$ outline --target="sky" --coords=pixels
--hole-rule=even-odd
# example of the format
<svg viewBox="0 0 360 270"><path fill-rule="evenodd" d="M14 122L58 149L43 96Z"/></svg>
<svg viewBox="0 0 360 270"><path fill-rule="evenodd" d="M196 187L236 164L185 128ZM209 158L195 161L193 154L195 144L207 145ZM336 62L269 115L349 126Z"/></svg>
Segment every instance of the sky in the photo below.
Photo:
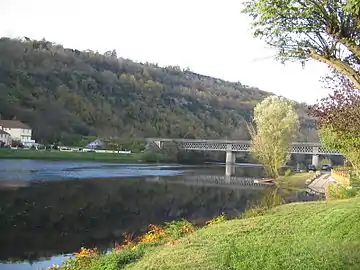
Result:
<svg viewBox="0 0 360 270"><path fill-rule="evenodd" d="M162 66L169 65L177 65L183 68L189 67L194 72L256 87L300 102L313 103L318 99L326 96L328 92L319 80L326 75L329 69L323 64L311 60L303 69L300 63L290 63L283 65L275 60L276 51L264 42L253 37L250 26L251 19L241 13L243 0L106 0L99 1L89 0L64 0L60 1L46 0L0 0L0 35L14 38L26 36L33 39L44 39L72 48L82 50L90 49L101 52L116 49L118 56L141 62L157 63Z"/></svg>

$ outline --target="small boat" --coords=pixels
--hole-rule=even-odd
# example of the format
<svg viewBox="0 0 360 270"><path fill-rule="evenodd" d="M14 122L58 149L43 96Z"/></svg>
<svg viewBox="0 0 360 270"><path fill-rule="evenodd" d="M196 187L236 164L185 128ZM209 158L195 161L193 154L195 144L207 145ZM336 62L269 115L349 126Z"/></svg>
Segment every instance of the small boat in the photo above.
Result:
<svg viewBox="0 0 360 270"><path fill-rule="evenodd" d="M276 179L274 178L262 178L260 179L255 179L254 182L259 183L271 183Z"/></svg>

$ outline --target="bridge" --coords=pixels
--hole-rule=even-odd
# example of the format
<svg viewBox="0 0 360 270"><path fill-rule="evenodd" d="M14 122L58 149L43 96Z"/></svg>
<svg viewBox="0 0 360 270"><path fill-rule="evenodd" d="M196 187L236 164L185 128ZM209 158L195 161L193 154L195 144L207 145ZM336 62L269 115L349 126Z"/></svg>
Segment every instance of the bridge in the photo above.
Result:
<svg viewBox="0 0 360 270"><path fill-rule="evenodd" d="M219 151L226 152L226 165L233 165L235 162L236 152L250 152L251 141L239 140L214 140L192 139L178 139L156 138L146 138L147 142L155 144L158 148L162 148L164 143L169 142L175 143L180 149L191 151ZM312 164L319 166L319 155L343 155L336 151L327 149L319 143L303 142L295 142L290 145L289 153L296 154L308 154L312 155Z"/></svg>

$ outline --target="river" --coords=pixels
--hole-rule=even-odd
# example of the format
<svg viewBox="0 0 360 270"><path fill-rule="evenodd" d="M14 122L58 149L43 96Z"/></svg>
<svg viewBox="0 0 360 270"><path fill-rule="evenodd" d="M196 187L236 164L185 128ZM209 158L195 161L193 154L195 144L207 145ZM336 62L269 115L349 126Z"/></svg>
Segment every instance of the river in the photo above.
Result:
<svg viewBox="0 0 360 270"><path fill-rule="evenodd" d="M0 160L0 269L11 270L45 269L53 263L59 264L72 253L77 251L82 247L97 247L105 250L114 246L115 242L122 242L124 233L139 234L145 230L149 224L163 224L164 222L184 218L196 224L202 224L207 220L224 213L231 217L237 217L248 207L259 202L269 188L265 185L244 185L249 177L262 177L263 169L258 166L236 166L235 176L230 180L224 177L225 167L221 165L188 166L175 164L152 165L148 164L115 164L91 162L47 161L25 160Z"/></svg>

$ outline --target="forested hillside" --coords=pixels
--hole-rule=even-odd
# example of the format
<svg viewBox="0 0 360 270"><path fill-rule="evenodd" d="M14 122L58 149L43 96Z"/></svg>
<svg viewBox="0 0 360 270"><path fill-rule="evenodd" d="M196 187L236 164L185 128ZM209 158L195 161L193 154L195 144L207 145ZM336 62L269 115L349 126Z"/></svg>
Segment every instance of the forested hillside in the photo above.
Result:
<svg viewBox="0 0 360 270"><path fill-rule="evenodd" d="M25 122L33 127L35 139L44 142L53 142L79 136L122 137L158 137L205 138L224 138L247 139L246 122L251 120L252 106L270 94L255 88L245 86L240 83L232 83L194 73L188 70L182 70L178 67L159 67L155 64L139 63L118 57L115 50L102 54L91 51L79 51L43 40L39 41L0 38L0 115L2 119L17 119ZM302 116L302 128L300 140L316 140L313 120L305 116L304 105L299 105L298 111Z"/></svg>

